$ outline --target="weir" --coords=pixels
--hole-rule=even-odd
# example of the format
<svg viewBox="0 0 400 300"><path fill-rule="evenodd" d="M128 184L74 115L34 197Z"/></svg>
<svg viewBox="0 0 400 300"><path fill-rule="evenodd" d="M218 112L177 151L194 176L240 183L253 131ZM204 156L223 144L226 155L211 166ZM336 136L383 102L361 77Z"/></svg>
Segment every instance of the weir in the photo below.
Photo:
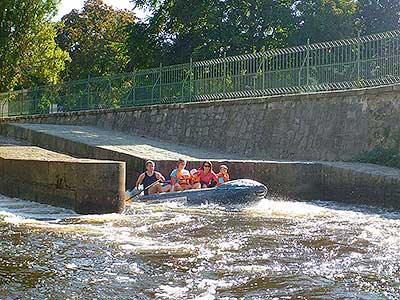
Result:
<svg viewBox="0 0 400 300"><path fill-rule="evenodd" d="M35 145L78 157L119 161L126 162L126 189L132 188L138 175L143 171L144 162L149 159L155 160L157 169L167 177L179 158L187 159L189 168L198 168L202 161L208 159L212 161L216 167L222 163L228 165L231 178L250 178L263 183L269 188L269 195L275 195L304 200L311 199L324 199L376 205L400 209L400 170L396 169L369 164L334 162L308 161L271 161L252 159L246 156L230 155L183 145L178 145L138 136L87 126L75 126L42 124L0 124L1 134L25 140Z"/></svg>

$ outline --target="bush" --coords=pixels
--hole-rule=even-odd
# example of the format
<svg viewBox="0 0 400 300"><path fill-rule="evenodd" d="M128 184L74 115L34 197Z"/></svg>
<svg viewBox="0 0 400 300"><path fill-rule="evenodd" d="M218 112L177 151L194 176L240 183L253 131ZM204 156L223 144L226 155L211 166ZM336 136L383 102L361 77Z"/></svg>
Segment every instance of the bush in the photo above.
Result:
<svg viewBox="0 0 400 300"><path fill-rule="evenodd" d="M395 148L385 148L381 146L377 146L372 150L363 152L355 157L353 161L366 163L370 163L387 166L391 167L400 168L400 150Z"/></svg>

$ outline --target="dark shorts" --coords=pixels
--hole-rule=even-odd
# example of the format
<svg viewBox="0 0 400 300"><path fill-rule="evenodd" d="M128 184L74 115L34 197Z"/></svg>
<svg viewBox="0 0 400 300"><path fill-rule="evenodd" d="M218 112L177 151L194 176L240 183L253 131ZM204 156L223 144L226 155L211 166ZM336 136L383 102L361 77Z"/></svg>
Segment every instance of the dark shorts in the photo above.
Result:
<svg viewBox="0 0 400 300"><path fill-rule="evenodd" d="M216 182L213 180L209 183L208 183L201 181L200 184L201 182L201 186L205 185L208 187L206 188L211 188L216 186Z"/></svg>

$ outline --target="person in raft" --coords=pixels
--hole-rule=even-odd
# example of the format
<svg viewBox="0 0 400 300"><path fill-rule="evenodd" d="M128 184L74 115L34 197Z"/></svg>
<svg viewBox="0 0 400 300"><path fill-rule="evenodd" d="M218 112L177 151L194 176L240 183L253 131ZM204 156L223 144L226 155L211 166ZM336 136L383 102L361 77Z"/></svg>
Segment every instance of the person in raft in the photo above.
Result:
<svg viewBox="0 0 400 300"><path fill-rule="evenodd" d="M192 189L200 189L201 187L200 179L198 170L196 169L192 169L190 172L190 177L189 182L190 184Z"/></svg>
<svg viewBox="0 0 400 300"><path fill-rule="evenodd" d="M186 161L182 159L178 159L180 160L177 163L177 168L172 171L170 175L171 183L171 190L176 192L177 191L181 191L186 190L191 188L191 186L189 182L190 176L190 175L189 171L185 169L186 165Z"/></svg>
<svg viewBox="0 0 400 300"><path fill-rule="evenodd" d="M212 163L209 161L204 161L201 167L198 171L200 179L201 187L204 188L208 188L213 187L217 184L218 180L218 179L215 173L213 172L212 167Z"/></svg>
<svg viewBox="0 0 400 300"><path fill-rule="evenodd" d="M228 167L225 165L220 165L220 171L217 175L218 180L217 184L218 186L224 183L225 182L229 181L230 179L228 172Z"/></svg>
<svg viewBox="0 0 400 300"><path fill-rule="evenodd" d="M136 189L139 190L139 186L143 183L144 194L146 195L158 193L167 192L170 190L170 185L162 186L161 183L165 181L165 179L163 175L159 172L155 171L155 164L154 162L149 160L150 161L146 161L145 165L146 171L139 176L136 183ZM158 183L153 185L149 188L147 187L158 181Z"/></svg>

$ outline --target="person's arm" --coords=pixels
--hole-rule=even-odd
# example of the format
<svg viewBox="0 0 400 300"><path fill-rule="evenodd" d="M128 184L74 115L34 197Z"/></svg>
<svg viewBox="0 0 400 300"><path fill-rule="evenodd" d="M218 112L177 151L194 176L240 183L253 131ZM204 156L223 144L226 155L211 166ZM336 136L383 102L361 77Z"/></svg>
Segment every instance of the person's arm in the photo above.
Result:
<svg viewBox="0 0 400 300"><path fill-rule="evenodd" d="M203 170L202 169L198 169L198 174L199 182L203 181L203 175L204 177Z"/></svg>
<svg viewBox="0 0 400 300"><path fill-rule="evenodd" d="M165 178L160 172L156 172L156 178L161 182L165 182Z"/></svg>
<svg viewBox="0 0 400 300"><path fill-rule="evenodd" d="M157 181L158 179L160 182L164 182L165 181L165 177L159 172L155 172L156 174Z"/></svg>
<svg viewBox="0 0 400 300"><path fill-rule="evenodd" d="M214 180L217 184L218 182L218 178L214 171L211 172L212 176L212 180Z"/></svg>
<svg viewBox="0 0 400 300"><path fill-rule="evenodd" d="M139 190L139 186L142 184L144 177L144 173L142 173L138 178L136 184L136 189Z"/></svg>
<svg viewBox="0 0 400 300"><path fill-rule="evenodd" d="M170 175L171 185L174 186L177 181L177 177L175 176L177 176L177 172L174 171L176 170L172 171Z"/></svg>

